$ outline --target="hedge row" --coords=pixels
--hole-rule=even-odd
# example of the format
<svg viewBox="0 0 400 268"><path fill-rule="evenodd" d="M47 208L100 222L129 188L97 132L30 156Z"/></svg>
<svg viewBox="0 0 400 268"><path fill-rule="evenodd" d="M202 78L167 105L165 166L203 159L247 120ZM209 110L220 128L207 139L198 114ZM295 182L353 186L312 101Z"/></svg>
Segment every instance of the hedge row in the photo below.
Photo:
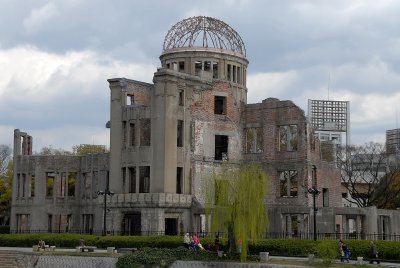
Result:
<svg viewBox="0 0 400 268"><path fill-rule="evenodd" d="M176 248L182 245L183 238L179 236L100 236L72 234L0 234L0 246L7 247L31 247L37 244L39 240L44 240L46 244L69 248L78 246L80 239L84 239L86 245L95 246L99 248L104 248L112 246L118 248L129 248L133 247L140 248L148 247L157 248ZM315 253L318 246L322 243L324 247L335 249L338 253L338 241L334 240L315 241L310 240L280 239L269 239L267 240L261 240L254 244L249 244L249 250L250 254L258 254L258 252L270 252L271 255L292 256L308 256L308 254ZM381 259L390 260L400 260L400 241L376 241L377 248ZM344 242L348 245L352 253L352 257L362 256L368 258L370 242L363 240L350 240ZM212 243L213 238L201 238L201 242L206 249ZM226 251L227 245L226 240L222 239L222 249Z"/></svg>

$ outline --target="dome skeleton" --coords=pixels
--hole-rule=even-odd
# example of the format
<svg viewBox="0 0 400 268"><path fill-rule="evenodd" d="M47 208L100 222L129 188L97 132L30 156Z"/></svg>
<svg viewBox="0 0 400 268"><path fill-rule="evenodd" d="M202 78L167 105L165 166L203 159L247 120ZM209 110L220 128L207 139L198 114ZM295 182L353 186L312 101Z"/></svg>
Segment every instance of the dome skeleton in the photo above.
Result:
<svg viewBox="0 0 400 268"><path fill-rule="evenodd" d="M221 49L228 50L246 56L246 52L243 40L238 33L227 24L219 20L210 17L200 16L192 17L181 21L174 25L168 32L164 40L163 53L171 49L186 47L197 47Z"/></svg>

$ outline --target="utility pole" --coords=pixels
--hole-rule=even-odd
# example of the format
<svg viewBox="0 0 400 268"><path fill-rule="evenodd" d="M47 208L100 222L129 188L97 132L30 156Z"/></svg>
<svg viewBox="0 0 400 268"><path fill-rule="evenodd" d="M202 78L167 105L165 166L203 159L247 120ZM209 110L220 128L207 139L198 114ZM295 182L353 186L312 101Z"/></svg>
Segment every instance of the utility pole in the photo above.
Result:
<svg viewBox="0 0 400 268"><path fill-rule="evenodd" d="M316 196L319 195L320 191L317 188L317 169L315 165L313 165L312 170L312 174L313 186L307 190L309 194L312 194L313 198L313 215L314 233L314 241L317 241L317 236L316 219L316 215L317 211L316 206Z"/></svg>

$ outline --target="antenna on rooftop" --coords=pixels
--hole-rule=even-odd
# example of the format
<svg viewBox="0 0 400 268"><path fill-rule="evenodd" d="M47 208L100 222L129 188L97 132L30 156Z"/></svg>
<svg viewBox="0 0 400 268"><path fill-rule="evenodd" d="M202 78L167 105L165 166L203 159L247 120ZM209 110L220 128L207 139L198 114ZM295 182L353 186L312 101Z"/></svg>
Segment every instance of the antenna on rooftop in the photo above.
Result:
<svg viewBox="0 0 400 268"><path fill-rule="evenodd" d="M330 95L329 97L330 93L330 89L331 77L331 72L329 72L328 88L328 98L327 98L329 101Z"/></svg>

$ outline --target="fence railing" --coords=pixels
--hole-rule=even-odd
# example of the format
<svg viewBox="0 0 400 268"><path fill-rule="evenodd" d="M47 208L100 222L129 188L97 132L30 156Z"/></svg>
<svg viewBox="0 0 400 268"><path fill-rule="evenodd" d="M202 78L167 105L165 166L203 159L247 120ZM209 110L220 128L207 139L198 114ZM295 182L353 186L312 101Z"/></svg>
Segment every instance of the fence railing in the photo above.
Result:
<svg viewBox="0 0 400 268"><path fill-rule="evenodd" d="M373 233L375 234L355 233L317 233L317 240L337 240L341 239L346 240L377 240L396 241L400 241L400 234L382 234ZM103 230L10 230L10 234L33 234L38 233L57 234L68 233L79 234L96 235L100 236L103 235ZM313 233L301 233L273 232L267 232L263 234L263 238L268 239L296 239L311 240L315 237ZM153 236L176 235L183 235L183 233L180 234L176 233L168 233L160 231L138 231L132 232L112 230L107 230L107 236ZM190 235L197 233L201 237L215 237L216 233L212 232L200 232L190 231ZM227 238L227 233L222 232L218 232L218 236Z"/></svg>

